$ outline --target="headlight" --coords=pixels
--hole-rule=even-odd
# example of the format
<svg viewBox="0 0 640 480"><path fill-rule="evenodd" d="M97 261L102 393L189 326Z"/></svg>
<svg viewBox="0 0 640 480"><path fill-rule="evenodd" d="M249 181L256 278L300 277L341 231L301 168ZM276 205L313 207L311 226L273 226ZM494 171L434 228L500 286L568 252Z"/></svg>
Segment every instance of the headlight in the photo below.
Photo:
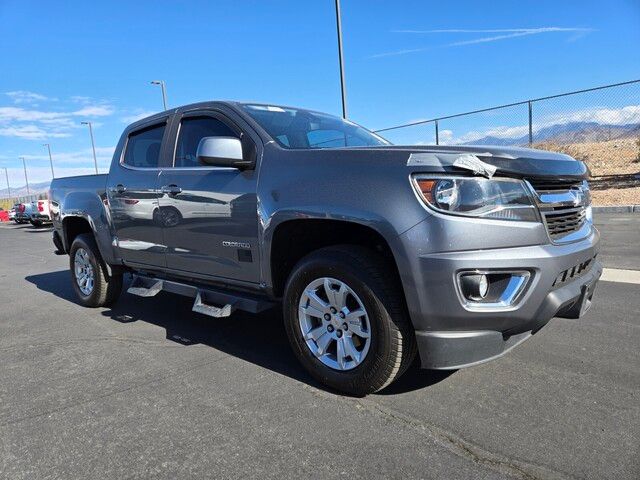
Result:
<svg viewBox="0 0 640 480"><path fill-rule="evenodd" d="M457 215L504 220L529 221L540 221L537 210L523 181L511 179L493 179L470 177L435 177L423 175L415 175L413 179L414 185L419 195L429 207L439 212Z"/></svg>

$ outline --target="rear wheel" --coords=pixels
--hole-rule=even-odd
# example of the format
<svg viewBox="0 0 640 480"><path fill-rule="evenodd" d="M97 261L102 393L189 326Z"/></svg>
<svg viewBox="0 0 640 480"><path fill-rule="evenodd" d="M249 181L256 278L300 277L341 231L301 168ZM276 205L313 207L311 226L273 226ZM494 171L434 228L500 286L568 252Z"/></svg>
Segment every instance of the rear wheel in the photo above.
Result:
<svg viewBox="0 0 640 480"><path fill-rule="evenodd" d="M94 239L90 234L81 234L76 237L72 244L70 251L70 267L72 278L72 284L81 304L88 307L98 307L111 305L118 299L122 288L122 274L114 272L110 275L101 257Z"/></svg>
<svg viewBox="0 0 640 480"><path fill-rule="evenodd" d="M411 363L416 353L414 333L409 321L398 281L384 258L365 248L350 246L335 246L321 249L308 255L297 264L288 280L284 297L285 327L295 354L308 371L319 381L333 388L354 395L365 395L382 389L402 374Z"/></svg>

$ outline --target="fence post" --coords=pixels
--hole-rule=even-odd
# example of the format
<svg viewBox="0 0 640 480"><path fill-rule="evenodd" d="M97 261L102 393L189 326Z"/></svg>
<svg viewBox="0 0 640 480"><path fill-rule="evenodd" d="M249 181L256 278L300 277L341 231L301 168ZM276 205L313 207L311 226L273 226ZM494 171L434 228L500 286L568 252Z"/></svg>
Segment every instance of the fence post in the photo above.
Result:
<svg viewBox="0 0 640 480"><path fill-rule="evenodd" d="M436 145L439 145L439 127L438 120L435 120L435 141Z"/></svg>
<svg viewBox="0 0 640 480"><path fill-rule="evenodd" d="M532 101L528 101L528 119L529 139L529 147L531 147L533 143L533 133L532 126L533 122L532 109Z"/></svg>

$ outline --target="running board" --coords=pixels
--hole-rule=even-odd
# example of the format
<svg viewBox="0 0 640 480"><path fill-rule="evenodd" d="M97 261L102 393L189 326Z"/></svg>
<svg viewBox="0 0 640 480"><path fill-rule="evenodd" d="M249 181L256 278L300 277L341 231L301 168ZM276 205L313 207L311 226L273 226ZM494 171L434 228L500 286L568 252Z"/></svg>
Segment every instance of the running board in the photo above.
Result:
<svg viewBox="0 0 640 480"><path fill-rule="evenodd" d="M192 311L216 318L229 317L236 309L252 313L259 313L275 306L276 304L262 296L246 292L233 292L213 287L196 286L171 280L161 279L140 274L136 274L133 278L131 285L127 291L132 294L144 297L151 297L162 291L168 292L190 297L195 299Z"/></svg>
<svg viewBox="0 0 640 480"><path fill-rule="evenodd" d="M143 297L151 297L157 295L163 288L163 280L148 278L149 277L134 276L131 285L128 289L127 292L131 294Z"/></svg>
<svg viewBox="0 0 640 480"><path fill-rule="evenodd" d="M216 307L216 306L207 304L202 301L202 296L200 292L198 292L193 306L192 311L216 318L229 317L233 310L233 304L227 304L222 307Z"/></svg>

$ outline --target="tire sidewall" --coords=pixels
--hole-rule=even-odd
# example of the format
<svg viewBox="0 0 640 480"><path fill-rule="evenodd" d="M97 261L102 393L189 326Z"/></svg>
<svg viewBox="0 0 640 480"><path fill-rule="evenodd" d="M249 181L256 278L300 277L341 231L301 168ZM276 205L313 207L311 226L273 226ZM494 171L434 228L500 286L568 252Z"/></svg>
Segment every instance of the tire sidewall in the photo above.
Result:
<svg viewBox="0 0 640 480"><path fill-rule="evenodd" d="M389 360L390 345L389 314L380 300L380 296L376 291L376 283L365 274L328 255L324 258L310 258L302 261L294 270L290 277L285 290L283 310L287 334L296 355L316 379L336 389L362 395L363 386L376 382L376 377L382 373ZM299 325L298 314L299 302L304 288L314 280L323 277L329 277L346 283L358 296L364 305L368 315L371 331L371 343L366 357L363 362L352 370L342 371L335 370L322 363L309 349L302 336Z"/></svg>
<svg viewBox="0 0 640 480"><path fill-rule="evenodd" d="M80 234L74 241L70 250L70 268L72 280L72 285L79 300L84 306L89 306L93 307L98 305L100 288L101 276L100 274L101 268L99 261L96 255L95 246L87 242ZM87 253L94 272L94 286L90 295L84 295L77 284L75 269L75 255L79 248L83 248Z"/></svg>

